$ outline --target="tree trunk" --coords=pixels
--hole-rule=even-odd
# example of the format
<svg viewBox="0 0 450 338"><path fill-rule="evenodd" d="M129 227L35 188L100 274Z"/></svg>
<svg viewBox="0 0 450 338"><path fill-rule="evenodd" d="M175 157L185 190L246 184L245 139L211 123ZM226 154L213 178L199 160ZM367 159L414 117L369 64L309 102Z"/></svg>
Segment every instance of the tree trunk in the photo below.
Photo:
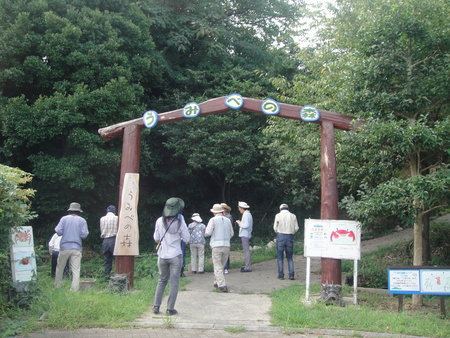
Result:
<svg viewBox="0 0 450 338"><path fill-rule="evenodd" d="M414 227L414 249L413 266L423 266L423 230L422 221L423 213L418 211L415 216ZM410 176L413 177L420 175L420 163L418 154L412 153L409 159ZM412 299L412 305L416 307L423 305L423 299L422 295L413 294ZM416 210L420 209L420 200L416 199L412 202L416 208Z"/></svg>
<svg viewBox="0 0 450 338"><path fill-rule="evenodd" d="M413 266L423 266L423 257L422 224L422 214L416 215L416 220L414 224L414 251ZM414 294L412 296L412 305L416 307L423 305L423 299L422 295Z"/></svg>
<svg viewBox="0 0 450 338"><path fill-rule="evenodd" d="M427 213L422 217L422 233L423 243L422 241L423 247L423 261L424 265L429 265L429 264L431 260L431 251L429 238L430 234L430 215L431 214Z"/></svg>

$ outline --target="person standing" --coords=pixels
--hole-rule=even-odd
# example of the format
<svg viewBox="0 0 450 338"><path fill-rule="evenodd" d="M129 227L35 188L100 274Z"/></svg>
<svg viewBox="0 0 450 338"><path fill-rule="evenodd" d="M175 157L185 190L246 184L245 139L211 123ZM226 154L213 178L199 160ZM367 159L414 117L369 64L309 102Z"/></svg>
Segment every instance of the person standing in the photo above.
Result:
<svg viewBox="0 0 450 338"><path fill-rule="evenodd" d="M166 315L175 315L179 312L174 308L177 297L182 263L182 258L181 241L189 242L190 236L182 213L185 204L183 200L176 197L172 197L167 200L164 207L162 215L156 222L153 236L157 246L159 278L154 298L153 313L158 314L160 309L164 292L168 282L170 281L170 288L167 305Z"/></svg>
<svg viewBox="0 0 450 338"><path fill-rule="evenodd" d="M294 280L295 279L293 258L294 248L294 235L299 229L296 215L290 212L287 204L280 204L280 212L276 214L273 228L276 234L277 259L278 271L278 279L284 280L284 255L285 253L288 265L289 279Z"/></svg>
<svg viewBox="0 0 450 338"><path fill-rule="evenodd" d="M74 202L70 204L67 215L61 218L55 229L56 233L61 236L60 249L57 264L55 280L55 287L60 289L62 280L64 268L68 260L70 259L70 265L72 276L71 291L78 291L80 284L80 272L82 253L82 240L86 238L89 233L86 220L79 215L83 212L79 203Z"/></svg>
<svg viewBox="0 0 450 338"><path fill-rule="evenodd" d="M214 267L214 287L218 288L221 292L228 292L228 288L227 288L223 269L230 252L230 240L234 233L230 220L223 215L223 207L219 204L214 204L210 210L214 216L210 219L206 228L205 235L207 237L211 236L210 245L212 249L212 259Z"/></svg>
<svg viewBox="0 0 450 338"><path fill-rule="evenodd" d="M205 232L206 226L202 223L202 219L198 213L194 213L191 218L193 222L189 224L188 229L190 233L190 241L191 263L191 271L194 273L204 274L204 263L205 241Z"/></svg>
<svg viewBox="0 0 450 338"><path fill-rule="evenodd" d="M223 206L224 212L224 216L227 217L230 221L233 226L233 218L231 214L230 215L231 210L231 206L230 208L226 203L221 203L222 208ZM230 260L230 254L224 267L224 274L228 274L229 273L228 268L229 270Z"/></svg>
<svg viewBox="0 0 450 338"><path fill-rule="evenodd" d="M114 250L117 232L118 230L118 217L116 214L116 208L113 204L107 207L105 216L101 217L100 222L100 229L102 241L102 252L104 259L104 271L105 277L108 281L110 279L110 275L112 268L112 264L114 260Z"/></svg>
<svg viewBox="0 0 450 338"><path fill-rule="evenodd" d="M253 219L251 214L249 210L250 206L245 202L239 201L238 206L239 210L242 215L242 219L236 221L239 226L239 236L241 239L243 249L245 256L245 266L241 268L240 272L252 272L252 266L250 248L250 242L253 226Z"/></svg>
<svg viewBox="0 0 450 338"><path fill-rule="evenodd" d="M55 279L57 263L60 249L61 236L60 236L56 233L54 233L48 245L49 249L49 252L52 257L51 268L51 277ZM68 261L65 266L63 275L67 277L69 276L69 270Z"/></svg>

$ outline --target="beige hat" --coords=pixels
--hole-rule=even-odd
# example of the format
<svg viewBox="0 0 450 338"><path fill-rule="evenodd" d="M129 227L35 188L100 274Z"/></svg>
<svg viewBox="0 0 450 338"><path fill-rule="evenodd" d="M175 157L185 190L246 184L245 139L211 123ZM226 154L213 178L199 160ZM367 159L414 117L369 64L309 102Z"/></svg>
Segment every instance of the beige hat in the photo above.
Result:
<svg viewBox="0 0 450 338"><path fill-rule="evenodd" d="M239 201L238 206L239 208L248 209L251 207L245 202Z"/></svg>
<svg viewBox="0 0 450 338"><path fill-rule="evenodd" d="M211 212L216 214L217 213L222 213L224 211L222 206L220 205L222 204L214 204L212 208L213 209L210 209Z"/></svg>
<svg viewBox="0 0 450 338"><path fill-rule="evenodd" d="M231 207L230 207L225 203L221 203L221 205L223 208L228 210L229 213L231 211Z"/></svg>
<svg viewBox="0 0 450 338"><path fill-rule="evenodd" d="M84 212L81 209L81 207L79 203L74 202L73 201L70 205L68 210L66 211L73 211Z"/></svg>
<svg viewBox="0 0 450 338"><path fill-rule="evenodd" d="M200 217L199 213L194 213L191 217L192 220L197 222L200 223L202 222L202 218Z"/></svg>

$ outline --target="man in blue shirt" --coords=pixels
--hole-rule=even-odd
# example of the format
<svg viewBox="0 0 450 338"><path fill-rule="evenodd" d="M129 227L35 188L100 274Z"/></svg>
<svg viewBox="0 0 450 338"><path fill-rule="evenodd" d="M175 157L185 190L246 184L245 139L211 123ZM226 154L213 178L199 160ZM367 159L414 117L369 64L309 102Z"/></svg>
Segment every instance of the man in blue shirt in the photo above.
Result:
<svg viewBox="0 0 450 338"><path fill-rule="evenodd" d="M58 235L62 236L60 244L60 250L57 264L55 282L55 287L57 288L61 287L61 284L64 268L68 260L70 259L70 266L72 274L72 279L71 290L78 291L80 284L80 270L82 254L82 239L85 239L89 233L86 220L79 215L82 213L81 207L79 203L74 202L70 204L68 211L68 215L62 217L55 229L55 231Z"/></svg>

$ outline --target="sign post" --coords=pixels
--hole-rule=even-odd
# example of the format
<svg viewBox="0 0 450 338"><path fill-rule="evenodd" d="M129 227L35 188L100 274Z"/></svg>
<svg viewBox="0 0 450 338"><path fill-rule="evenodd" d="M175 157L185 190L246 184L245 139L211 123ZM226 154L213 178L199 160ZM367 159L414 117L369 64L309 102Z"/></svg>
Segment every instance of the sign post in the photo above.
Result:
<svg viewBox="0 0 450 338"><path fill-rule="evenodd" d="M349 259L354 260L354 304L357 305L357 260L359 260L361 255L361 226L359 222L346 220L325 220L305 219L304 256L307 257L306 296L306 301L309 301L310 271L310 257L314 257L340 259ZM333 285L335 281L326 281L326 283Z"/></svg>

